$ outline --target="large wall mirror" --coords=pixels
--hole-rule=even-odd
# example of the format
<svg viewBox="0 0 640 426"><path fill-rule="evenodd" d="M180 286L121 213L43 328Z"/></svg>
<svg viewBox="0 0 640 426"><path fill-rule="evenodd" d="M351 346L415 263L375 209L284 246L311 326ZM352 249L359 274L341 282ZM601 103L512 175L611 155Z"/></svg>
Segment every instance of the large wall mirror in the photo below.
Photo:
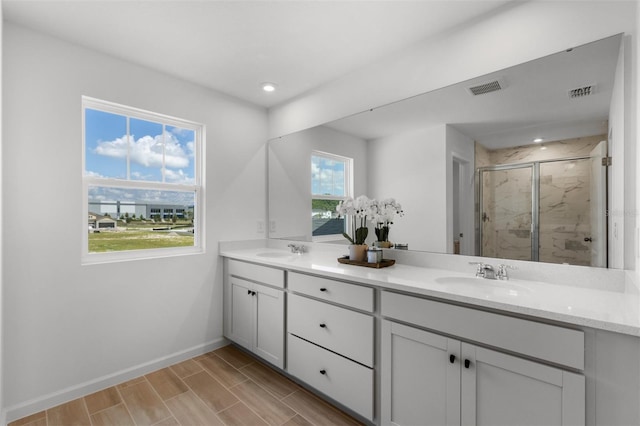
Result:
<svg viewBox="0 0 640 426"><path fill-rule="evenodd" d="M393 198L403 206L405 215L393 221L388 240L406 245L413 250L604 267L610 262L608 210L616 207L616 178L622 186L622 160L615 157L623 138L624 92L620 53L622 35L616 35L496 72L269 141L268 147L269 237L346 244L340 233L344 224L330 213L339 197L364 195L378 199ZM371 231L368 243L376 239Z"/></svg>

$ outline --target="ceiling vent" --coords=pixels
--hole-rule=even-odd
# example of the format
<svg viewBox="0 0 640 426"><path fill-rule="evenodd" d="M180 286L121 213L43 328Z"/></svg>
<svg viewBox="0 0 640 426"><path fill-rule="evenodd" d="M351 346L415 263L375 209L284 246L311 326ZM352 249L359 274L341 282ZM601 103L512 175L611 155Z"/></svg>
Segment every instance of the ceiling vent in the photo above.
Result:
<svg viewBox="0 0 640 426"><path fill-rule="evenodd" d="M476 96L502 90L506 88L506 84L503 78L499 78L494 80L484 82L467 88L467 90L471 95Z"/></svg>
<svg viewBox="0 0 640 426"><path fill-rule="evenodd" d="M586 85L584 86L572 89L568 91L569 98L573 99L574 98L579 98L587 96L592 95L596 92L596 85Z"/></svg>

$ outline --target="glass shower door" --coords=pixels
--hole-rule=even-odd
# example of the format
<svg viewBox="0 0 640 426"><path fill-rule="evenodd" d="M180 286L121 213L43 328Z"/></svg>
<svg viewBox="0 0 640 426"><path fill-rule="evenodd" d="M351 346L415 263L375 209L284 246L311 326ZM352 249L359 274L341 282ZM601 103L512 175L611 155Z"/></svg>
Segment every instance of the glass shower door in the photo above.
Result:
<svg viewBox="0 0 640 426"><path fill-rule="evenodd" d="M539 232L540 244L539 255L540 261L546 262L588 266L606 266L605 261L606 246L604 212L606 204L602 165L601 158L606 155L599 154L596 159L587 158L581 159L561 160L540 164L540 181Z"/></svg>
<svg viewBox="0 0 640 426"><path fill-rule="evenodd" d="M495 167L480 169L480 235L480 256L522 260L537 260L537 250L531 250L535 246L532 239L532 212L536 211L533 207L534 193L534 168L532 164L526 164L515 166Z"/></svg>

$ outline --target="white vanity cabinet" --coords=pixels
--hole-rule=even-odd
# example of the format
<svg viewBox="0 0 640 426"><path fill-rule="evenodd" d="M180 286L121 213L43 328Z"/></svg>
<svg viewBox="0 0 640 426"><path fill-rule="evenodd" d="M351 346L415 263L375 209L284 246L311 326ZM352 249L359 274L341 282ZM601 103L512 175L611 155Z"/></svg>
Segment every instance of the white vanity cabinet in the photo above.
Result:
<svg viewBox="0 0 640 426"><path fill-rule="evenodd" d="M284 368L284 310L285 306L284 279L284 270L228 259L227 263L225 285L225 337L244 347L279 368Z"/></svg>
<svg viewBox="0 0 640 426"><path fill-rule="evenodd" d="M585 425L585 379L583 375L548 363L561 364L578 371L584 368L584 336L582 331L564 328L404 295L383 291L381 312L383 317L381 345L381 415L383 424L410 425ZM395 320L417 325L417 327L401 324ZM503 353L500 349L520 355ZM478 344L467 343L467 339ZM431 332L418 327L429 328ZM506 328L512 332L503 333ZM482 345L490 345L492 350Z"/></svg>
<svg viewBox="0 0 640 426"><path fill-rule="evenodd" d="M293 272L289 272L288 277L287 329L288 355L287 371L319 391L368 419L373 420L374 380L374 292L373 288Z"/></svg>

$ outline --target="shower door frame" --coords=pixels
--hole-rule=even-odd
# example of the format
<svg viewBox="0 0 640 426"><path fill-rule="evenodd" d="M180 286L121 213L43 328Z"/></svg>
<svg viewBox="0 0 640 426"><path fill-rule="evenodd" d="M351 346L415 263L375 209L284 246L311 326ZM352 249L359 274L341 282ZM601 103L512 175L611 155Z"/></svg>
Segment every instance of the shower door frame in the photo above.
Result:
<svg viewBox="0 0 640 426"><path fill-rule="evenodd" d="M539 166L540 162L528 162L526 163L511 164L481 167L477 169L477 177L478 211L476 217L476 226L478 231L478 235L476 249L480 256L484 257L483 250L483 222L482 218L483 196L483 177L482 173L486 171L499 171L517 169L531 168L531 224L530 228L531 238L531 257L530 261L539 261L539 204Z"/></svg>
<svg viewBox="0 0 640 426"><path fill-rule="evenodd" d="M531 261L539 261L539 224L540 168L540 164L564 161L572 161L587 160L591 158L590 156L573 157L561 158L522 163L500 165L480 167L476 169L476 193L478 197L476 205L477 210L476 219L476 229L477 233L476 244L476 252L480 256L484 256L482 252L482 217L483 197L482 172L487 171L495 171L525 168L531 167L532 171L531 188L532 199L531 247ZM605 238L607 242L605 246L605 268L608 267L608 220L605 217ZM605 209L608 209L609 198L608 177L608 173L605 171L605 193L604 197L605 205Z"/></svg>

